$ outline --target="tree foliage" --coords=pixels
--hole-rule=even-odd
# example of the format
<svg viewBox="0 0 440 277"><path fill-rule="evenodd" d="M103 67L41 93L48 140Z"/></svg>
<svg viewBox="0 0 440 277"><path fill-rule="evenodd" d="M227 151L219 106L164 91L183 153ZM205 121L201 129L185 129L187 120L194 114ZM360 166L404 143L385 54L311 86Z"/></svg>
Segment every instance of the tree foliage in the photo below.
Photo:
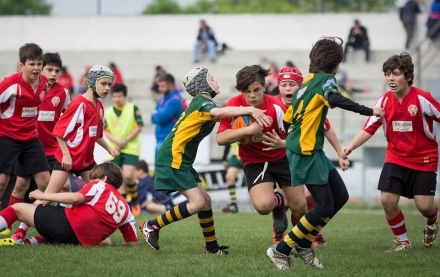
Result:
<svg viewBox="0 0 440 277"><path fill-rule="evenodd" d="M52 5L47 3L46 0L0 0L0 15L50 15L52 9Z"/></svg>
<svg viewBox="0 0 440 277"><path fill-rule="evenodd" d="M183 7L180 7L175 0L156 0L144 10L143 14L155 14L160 13L164 14L179 13L191 13L195 14L200 13L237 14L247 13L254 14L270 14L303 13L328 12L334 12L338 13L347 12L384 12L394 9L395 5L395 0L269 0L197 0L194 4Z"/></svg>

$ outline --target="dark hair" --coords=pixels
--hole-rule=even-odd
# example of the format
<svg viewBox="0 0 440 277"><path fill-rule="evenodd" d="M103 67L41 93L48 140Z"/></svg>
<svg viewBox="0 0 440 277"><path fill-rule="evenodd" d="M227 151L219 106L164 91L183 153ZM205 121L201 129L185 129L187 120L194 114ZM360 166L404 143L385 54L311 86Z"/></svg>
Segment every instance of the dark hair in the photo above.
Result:
<svg viewBox="0 0 440 277"><path fill-rule="evenodd" d="M43 67L47 65L53 65L59 67L61 70L62 68L62 62L59 54L57 53L45 53L43 56Z"/></svg>
<svg viewBox="0 0 440 277"><path fill-rule="evenodd" d="M333 72L342 61L343 59L343 40L338 37L322 37L315 43L311 51L309 56L310 60L309 71L311 73L324 72L329 74Z"/></svg>
<svg viewBox="0 0 440 277"><path fill-rule="evenodd" d="M265 69L260 65L254 65L250 66L246 66L236 73L236 84L235 88L239 91L242 92L246 91L251 84L256 81L258 81L264 88L265 84L265 77L269 75L270 69Z"/></svg>
<svg viewBox="0 0 440 277"><path fill-rule="evenodd" d="M163 70L161 66L159 65L158 64L155 68L156 72L158 70Z"/></svg>
<svg viewBox="0 0 440 277"><path fill-rule="evenodd" d="M27 43L25 44L19 48L19 59L20 63L24 64L28 60L43 60L43 51L37 44L33 43Z"/></svg>
<svg viewBox="0 0 440 277"><path fill-rule="evenodd" d="M158 79L158 82L166 82L170 84L175 84L175 79L172 74L167 73L163 75Z"/></svg>
<svg viewBox="0 0 440 277"><path fill-rule="evenodd" d="M145 173L149 173L149 168L148 164L145 160L141 160L138 162L137 169L140 170L141 170L145 172Z"/></svg>
<svg viewBox="0 0 440 277"><path fill-rule="evenodd" d="M123 84L119 84L121 83L117 84L116 84L112 87L111 91L112 95L113 93L117 93L122 92L125 97L127 96L127 87Z"/></svg>
<svg viewBox="0 0 440 277"><path fill-rule="evenodd" d="M117 67L115 63L111 62L109 65L110 68L115 68L116 70Z"/></svg>
<svg viewBox="0 0 440 277"><path fill-rule="evenodd" d="M408 84L411 86L413 84L414 76L414 65L412 61L412 59L409 53L405 52L404 52L399 55L394 55L389 58L383 63L383 67L382 71L383 71L385 76L388 71L394 71L395 69L399 69L404 75L406 80L408 80Z"/></svg>
<svg viewBox="0 0 440 277"><path fill-rule="evenodd" d="M91 180L98 179L102 179L106 176L107 178L106 183L111 184L114 188L118 189L122 184L123 179L122 174L120 167L113 163L109 162L104 162L104 163L97 165L91 169L89 173L89 177Z"/></svg>
<svg viewBox="0 0 440 277"><path fill-rule="evenodd" d="M296 67L292 61L287 61L286 63L286 67Z"/></svg>

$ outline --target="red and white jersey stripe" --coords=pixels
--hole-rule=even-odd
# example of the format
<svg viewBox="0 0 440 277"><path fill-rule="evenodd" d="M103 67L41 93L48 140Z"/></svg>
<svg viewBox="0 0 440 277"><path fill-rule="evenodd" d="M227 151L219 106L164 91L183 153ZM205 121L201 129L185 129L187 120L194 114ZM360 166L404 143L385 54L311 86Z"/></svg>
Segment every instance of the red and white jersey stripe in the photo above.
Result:
<svg viewBox="0 0 440 277"><path fill-rule="evenodd" d="M381 125L383 127L388 144L386 151L385 162L393 163L416 170L425 171L437 171L438 159L438 145L435 136L433 122L435 121L440 122L440 105L429 92L423 90L412 86L409 92L400 102L390 90L379 99L375 107L380 107L384 109L385 115L382 119L375 116L368 117L364 125L363 130L372 136Z"/></svg>
<svg viewBox="0 0 440 277"><path fill-rule="evenodd" d="M54 129L56 123L59 119L63 111L67 110L67 107L71 100L70 94L69 90L64 87L58 83L55 83L45 95L39 107L39 111L37 125L37 129L44 149L47 156L54 156L57 148L58 148L58 143L55 136L52 133Z"/></svg>
<svg viewBox="0 0 440 277"><path fill-rule="evenodd" d="M117 189L101 180L93 180L84 186L79 192L85 196L85 203L75 206L70 209L65 209L66 216L71 226L81 245L86 246L98 245L106 238L119 228L126 242L138 242L135 224L135 220L125 199L118 191Z"/></svg>
<svg viewBox="0 0 440 277"><path fill-rule="evenodd" d="M0 83L0 137L7 137L19 141L28 141L38 137L37 124L38 109L47 88L47 78L40 74L39 87L35 90L22 78L22 71L5 78Z"/></svg>
<svg viewBox="0 0 440 277"><path fill-rule="evenodd" d="M94 161L94 149L96 141L103 136L103 128L104 108L100 100L96 101L96 104L81 95L71 101L64 113L57 122L53 131L53 135L57 136L65 140L72 158L72 170L81 170L91 165ZM56 160L61 163L63 155L59 145L55 153Z"/></svg>

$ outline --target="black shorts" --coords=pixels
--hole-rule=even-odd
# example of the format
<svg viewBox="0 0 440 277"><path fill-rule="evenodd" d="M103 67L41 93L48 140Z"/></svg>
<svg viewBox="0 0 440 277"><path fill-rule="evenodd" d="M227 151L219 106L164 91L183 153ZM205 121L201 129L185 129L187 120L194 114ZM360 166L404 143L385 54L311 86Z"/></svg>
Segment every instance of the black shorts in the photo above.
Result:
<svg viewBox="0 0 440 277"><path fill-rule="evenodd" d="M24 178L28 177L32 177L32 174L28 175L25 175L19 163L17 161L15 167L14 171L14 175L19 176ZM50 174L52 171L54 166L58 163L54 156L47 156L47 160L50 170Z"/></svg>
<svg viewBox="0 0 440 277"><path fill-rule="evenodd" d="M43 147L39 138L24 142L14 140L7 137L0 137L0 173L14 174L16 162L18 162L22 170L23 176L29 176L40 172L49 171L49 167Z"/></svg>
<svg viewBox="0 0 440 277"><path fill-rule="evenodd" d="M378 190L391 193L397 194L410 199L414 199L414 195L435 195L436 187L436 179L437 173L433 171L422 171L411 169L392 163L385 163L382 170L379 181Z"/></svg>
<svg viewBox="0 0 440 277"><path fill-rule="evenodd" d="M287 157L277 160L264 163L259 163L249 164L244 166L244 173L246 180L247 185L249 190L254 186L262 183L269 182L278 183L281 187L287 185L291 185L291 176L288 162ZM266 163L268 168L264 169Z"/></svg>
<svg viewBox="0 0 440 277"><path fill-rule="evenodd" d="M35 227L39 234L44 237L43 243L54 244L64 244L81 245L73 230L65 214L64 207L45 205L38 205L35 211L34 217L34 221Z"/></svg>
<svg viewBox="0 0 440 277"><path fill-rule="evenodd" d="M86 172L84 171L89 171L98 164L95 163L97 162L93 162L93 163L85 168L78 170L70 170L69 173L71 173L78 177L80 177L81 173ZM66 171L58 161L57 161L52 170L62 171Z"/></svg>

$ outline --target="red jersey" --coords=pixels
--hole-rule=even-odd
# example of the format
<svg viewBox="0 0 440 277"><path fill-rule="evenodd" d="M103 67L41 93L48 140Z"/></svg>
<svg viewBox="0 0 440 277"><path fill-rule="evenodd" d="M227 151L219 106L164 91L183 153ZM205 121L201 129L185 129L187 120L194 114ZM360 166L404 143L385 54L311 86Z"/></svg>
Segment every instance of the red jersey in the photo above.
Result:
<svg viewBox="0 0 440 277"><path fill-rule="evenodd" d="M56 122L58 121L63 111L65 111L67 107L71 100L70 94L69 90L64 87L58 83L55 83L49 91L45 95L39 107L39 111L37 125L37 129L44 149L47 156L54 156L55 152L58 147L58 143L55 136L52 135Z"/></svg>
<svg viewBox="0 0 440 277"><path fill-rule="evenodd" d="M58 78L57 82L63 86L69 89L73 88L73 79L71 75L72 74L67 73L65 74L61 73Z"/></svg>
<svg viewBox="0 0 440 277"><path fill-rule="evenodd" d="M387 142L385 162L397 164L411 169L423 171L437 171L438 159L438 147L433 126L433 121L440 122L440 103L436 101L430 93L421 89L412 86L409 93L403 98L401 104L390 90L379 99L375 107L380 107L384 109L385 115L382 120L375 116L369 117L364 125L363 130L372 136L382 124Z"/></svg>
<svg viewBox="0 0 440 277"><path fill-rule="evenodd" d="M239 144L239 156L244 166L245 165L255 163L263 163L267 161L274 161L282 158L286 156L286 149L278 149L270 151L263 151L262 149L267 147L262 142L262 135L257 137L257 141L249 145L245 145ZM272 132L274 129L282 139L285 139L286 135L283 124L283 117L286 110L283 104L275 97L267 95L263 95L264 99L262 104L258 109L266 110L265 114L272 119L272 124L268 127L263 127L263 133ZM246 102L242 94L239 94L228 101L225 106L249 106ZM222 118L217 133L219 133L227 129L231 129L232 123L232 118Z"/></svg>
<svg viewBox="0 0 440 277"><path fill-rule="evenodd" d="M27 141L32 140L38 137L37 126L38 107L43 99L47 86L47 78L40 74L39 87L34 91L30 84L26 83L22 76L22 71L5 78L0 83L0 137L7 137L19 141Z"/></svg>
<svg viewBox="0 0 440 277"><path fill-rule="evenodd" d="M82 246L88 246L99 245L105 239L113 233L116 229L120 230L126 242L138 242L135 224L135 220L125 199L113 186L100 180L94 180L85 185L79 192L85 196L85 203L65 209L66 216L75 234Z"/></svg>
<svg viewBox="0 0 440 277"><path fill-rule="evenodd" d="M64 113L56 124L52 134L59 137L66 141L72 160L72 170L81 170L91 165L94 161L94 149L96 141L103 136L103 122L104 108L102 103L98 100L96 104L81 95L71 101ZM63 155L59 145L55 153L55 157L61 164Z"/></svg>

